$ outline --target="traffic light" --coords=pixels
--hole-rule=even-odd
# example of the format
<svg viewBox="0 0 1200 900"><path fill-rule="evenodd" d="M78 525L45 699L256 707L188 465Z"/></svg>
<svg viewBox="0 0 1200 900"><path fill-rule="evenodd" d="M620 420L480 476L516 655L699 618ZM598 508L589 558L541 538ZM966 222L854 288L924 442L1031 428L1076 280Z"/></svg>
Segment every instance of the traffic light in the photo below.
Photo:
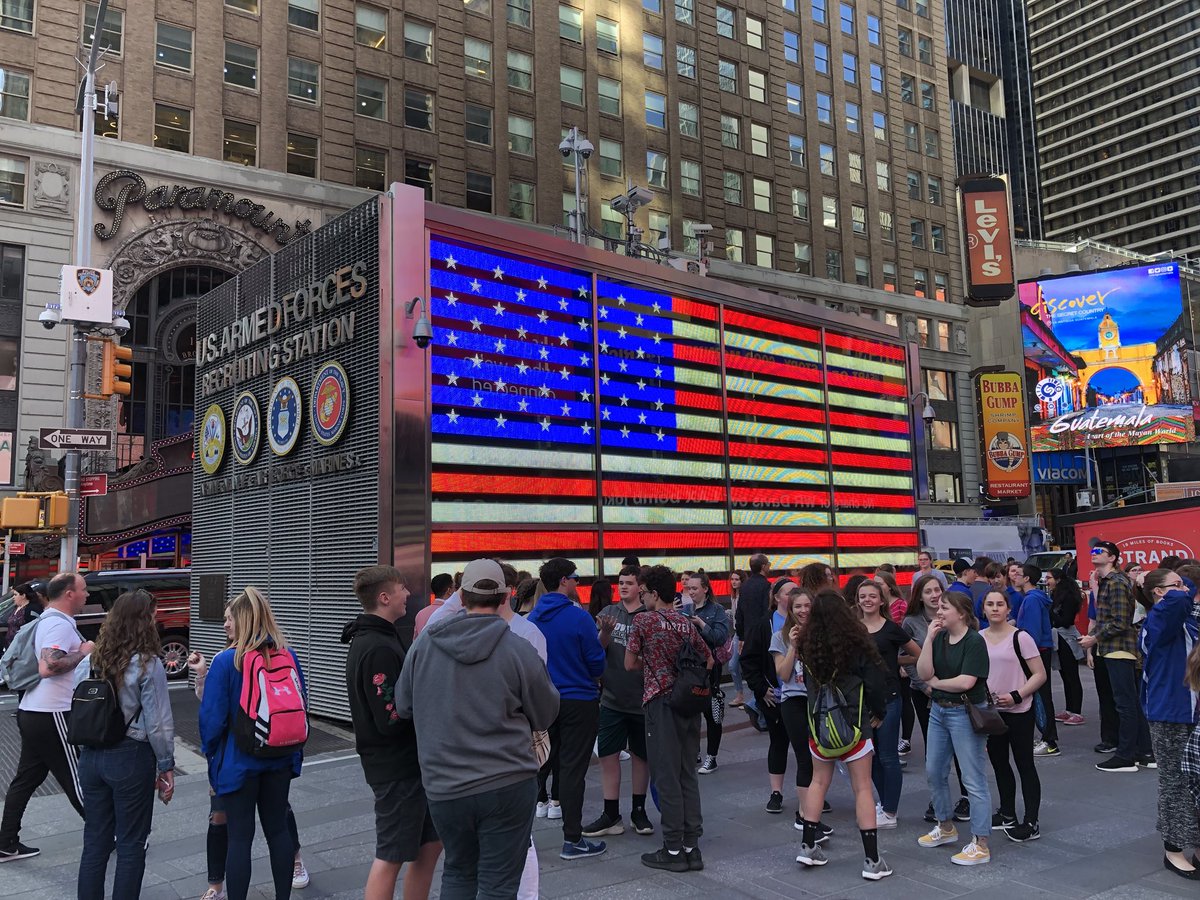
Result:
<svg viewBox="0 0 1200 900"><path fill-rule="evenodd" d="M104 342L101 387L101 394L106 397L117 394L128 397L131 392L130 380L132 373L132 348L122 346L114 339L108 339Z"/></svg>

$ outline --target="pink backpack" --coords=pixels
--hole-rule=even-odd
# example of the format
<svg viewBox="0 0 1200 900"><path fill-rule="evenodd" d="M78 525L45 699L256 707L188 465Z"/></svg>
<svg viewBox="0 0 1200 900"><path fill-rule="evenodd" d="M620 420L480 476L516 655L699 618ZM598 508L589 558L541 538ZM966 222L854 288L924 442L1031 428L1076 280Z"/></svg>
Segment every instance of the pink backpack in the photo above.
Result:
<svg viewBox="0 0 1200 900"><path fill-rule="evenodd" d="M296 663L290 651L266 649L246 652L243 658L242 681L235 727L235 741L242 750L258 758L277 758L289 756L303 747L308 735L306 704Z"/></svg>

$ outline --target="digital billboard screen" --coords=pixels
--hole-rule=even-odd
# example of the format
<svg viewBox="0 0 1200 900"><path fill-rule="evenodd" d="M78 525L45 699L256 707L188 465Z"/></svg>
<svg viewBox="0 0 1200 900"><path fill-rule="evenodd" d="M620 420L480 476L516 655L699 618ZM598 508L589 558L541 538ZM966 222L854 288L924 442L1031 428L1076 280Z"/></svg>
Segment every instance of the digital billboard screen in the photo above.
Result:
<svg viewBox="0 0 1200 900"><path fill-rule="evenodd" d="M1019 287L1027 390L1031 416L1031 439L1034 452L1189 442L1195 438L1189 353L1193 348L1192 326L1182 301L1179 268L1173 262L1022 282Z"/></svg>

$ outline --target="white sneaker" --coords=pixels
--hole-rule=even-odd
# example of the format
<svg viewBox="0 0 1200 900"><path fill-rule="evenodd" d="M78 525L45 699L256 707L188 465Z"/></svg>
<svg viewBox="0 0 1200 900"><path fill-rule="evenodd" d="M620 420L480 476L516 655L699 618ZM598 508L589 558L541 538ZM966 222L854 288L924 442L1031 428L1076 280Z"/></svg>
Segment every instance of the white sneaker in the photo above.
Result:
<svg viewBox="0 0 1200 900"><path fill-rule="evenodd" d="M302 859L297 858L294 863L292 885L293 889L302 889L307 887L310 883L310 877Z"/></svg>
<svg viewBox="0 0 1200 900"><path fill-rule="evenodd" d="M562 820L562 809L559 801L551 800L547 812L547 818L553 820Z"/></svg>
<svg viewBox="0 0 1200 900"><path fill-rule="evenodd" d="M897 816L888 814L880 808L876 812L877 829L893 829L897 827Z"/></svg>
<svg viewBox="0 0 1200 900"><path fill-rule="evenodd" d="M1045 755L1047 747L1046 741L1040 740L1034 746L1033 751L1034 755Z"/></svg>
<svg viewBox="0 0 1200 900"><path fill-rule="evenodd" d="M219 890L216 888L210 886L199 900L227 900L227 894L223 888Z"/></svg>
<svg viewBox="0 0 1200 900"><path fill-rule="evenodd" d="M537 802L535 812L536 818L547 818L550 802L542 802Z"/></svg>

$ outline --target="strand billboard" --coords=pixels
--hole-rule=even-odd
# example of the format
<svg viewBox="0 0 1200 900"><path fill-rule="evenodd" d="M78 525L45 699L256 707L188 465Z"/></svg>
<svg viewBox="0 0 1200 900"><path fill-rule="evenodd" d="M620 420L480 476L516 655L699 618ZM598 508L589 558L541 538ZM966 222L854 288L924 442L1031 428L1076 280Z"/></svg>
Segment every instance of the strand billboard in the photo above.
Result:
<svg viewBox="0 0 1200 900"><path fill-rule="evenodd" d="M1178 266L1172 262L1021 282L1019 290L1032 446L1034 452L1191 442L1195 437L1189 355L1194 345L1190 319L1183 304Z"/></svg>

